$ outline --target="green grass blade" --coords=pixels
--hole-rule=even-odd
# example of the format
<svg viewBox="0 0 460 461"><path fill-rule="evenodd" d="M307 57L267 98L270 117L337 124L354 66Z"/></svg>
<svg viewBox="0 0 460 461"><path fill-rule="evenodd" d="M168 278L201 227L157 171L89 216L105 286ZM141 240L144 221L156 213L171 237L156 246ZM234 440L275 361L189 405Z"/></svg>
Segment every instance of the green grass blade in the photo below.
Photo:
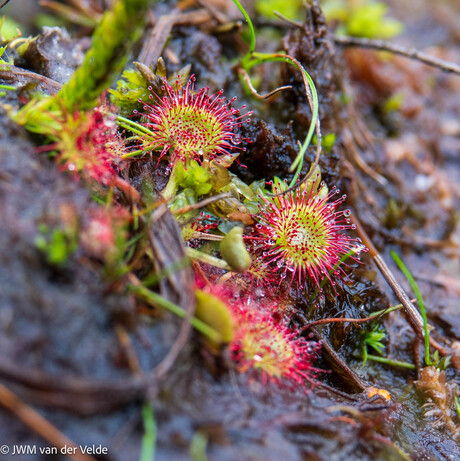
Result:
<svg viewBox="0 0 460 461"><path fill-rule="evenodd" d="M408 281L416 297L423 320L424 326L424 334L425 356L425 362L427 366L434 365L430 358L430 351L429 346L430 344L428 323L426 311L422 295L416 282L409 270L403 262L397 253L391 250L391 255L393 259L397 265Z"/></svg>
<svg viewBox="0 0 460 461"><path fill-rule="evenodd" d="M156 438L157 434L157 428L152 405L149 403L144 403L142 410L142 415L144 427L144 435L142 439L142 446L141 450L140 461L154 461L155 455Z"/></svg>

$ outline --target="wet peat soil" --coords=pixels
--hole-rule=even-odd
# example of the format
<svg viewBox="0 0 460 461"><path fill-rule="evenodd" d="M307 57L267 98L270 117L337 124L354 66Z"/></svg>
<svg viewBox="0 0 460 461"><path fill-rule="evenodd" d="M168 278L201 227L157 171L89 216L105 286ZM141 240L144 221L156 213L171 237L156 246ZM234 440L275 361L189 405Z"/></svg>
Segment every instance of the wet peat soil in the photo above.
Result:
<svg viewBox="0 0 460 461"><path fill-rule="evenodd" d="M170 352L181 333L181 322L167 316L153 321L139 315L133 299L105 280L78 250L62 270L51 267L35 246L39 223L51 228L75 216L83 223L89 219L94 203L83 185L58 172L46 156L35 153L34 146L40 143L10 122L3 106L1 110L0 159L0 381L78 444L107 446L109 454L99 459L138 460L143 437L142 400L152 398L157 426L156 460L189 460L203 436L207 441L207 460L279 460L406 459L460 459L457 425L446 396L441 414L427 415L423 393L415 391L416 372L368 361L364 367L356 347L360 329L349 324L323 328L317 332L358 376L347 376L325 350L315 365L327 371L316 378L330 387L318 386L306 393L303 389L282 389L233 372L209 358L194 333L173 363L167 363ZM260 28L259 48L284 49L303 63L317 84L323 134L335 133L337 138L331 153L323 155L320 163L325 181L338 186L349 195L347 202L406 291L411 289L393 263L389 251L396 250L412 270L425 299L434 338L455 348L460 340L459 286L460 205L460 78L406 59L335 46L326 28L320 10L312 8L302 28L282 26ZM245 96L230 61L245 50L238 33L214 33L209 21L173 27L164 55L170 73L190 63L200 86L209 86L212 92L222 88L256 112L242 134L251 140L240 160L247 167L233 169L244 181L289 175L288 169L296 152L296 138L302 139L310 117L299 77L288 68L271 65L257 69L266 92L283 83L294 87L270 102L253 101ZM452 2L419 1L406 6L393 1L392 14L405 24L405 31L396 41L454 62L460 62L460 8ZM300 294L295 294L299 322L333 316L362 317L398 302L367 255L353 273L353 283L338 287L313 306ZM385 357L421 364L422 348L401 312L395 312L385 317ZM0 442L14 445L50 446L38 435L2 407L0 411ZM31 57L23 66L57 80L66 78L61 63L51 61L60 48L54 43L47 55L49 67ZM160 187L161 177L153 161L134 170L132 184L148 176ZM363 387L385 388L392 396L390 402L369 399ZM449 385L455 386L460 361L455 355L446 373ZM134 378L129 367L130 354L136 357L145 376ZM174 224L166 221L158 224L158 246ZM404 95L398 110L388 110L387 100L396 94ZM158 6L156 18L171 11L171 2ZM18 105L17 96L4 96L3 103ZM180 285L188 275L180 274L170 284ZM224 14L239 16L231 8Z"/></svg>

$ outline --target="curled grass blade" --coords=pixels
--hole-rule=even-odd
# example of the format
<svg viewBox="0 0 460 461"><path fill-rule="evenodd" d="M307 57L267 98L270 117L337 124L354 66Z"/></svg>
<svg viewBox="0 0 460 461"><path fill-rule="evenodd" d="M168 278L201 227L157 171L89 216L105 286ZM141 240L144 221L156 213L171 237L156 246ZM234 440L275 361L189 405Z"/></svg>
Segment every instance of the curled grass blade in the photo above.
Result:
<svg viewBox="0 0 460 461"><path fill-rule="evenodd" d="M311 169L312 172L318 163L321 150L321 133L319 119L319 106L318 97L315 85L311 77L299 61L292 57L281 52L275 53L259 53L255 52L256 42L255 30L252 22L248 14L238 0L232 0L242 14L247 22L250 33L250 43L248 51L239 64L246 71L257 65L269 62L285 62L295 66L301 72L305 87L307 97L312 113L312 118L308 132L304 142L300 147L299 153L291 166L290 171L296 171L289 187L283 194L297 187L308 179L311 173L308 173L304 179L300 182L298 180L303 164L305 154L311 142L316 128L317 144L317 151L314 163Z"/></svg>
<svg viewBox="0 0 460 461"><path fill-rule="evenodd" d="M245 68L249 69L255 66L269 62L284 62L293 65L301 72L305 87L306 94L312 113L312 117L306 137L300 148L298 155L292 164L289 170L296 171L287 191L292 188L297 184L305 155L308 148L316 131L317 143L317 151L315 161L312 167L311 171L313 171L319 160L319 156L321 151L321 135L319 119L319 104L317 91L313 80L301 63L291 56L281 53L273 53L269 54L261 53L253 53L251 61L245 63ZM309 173L301 182L305 182L311 173Z"/></svg>

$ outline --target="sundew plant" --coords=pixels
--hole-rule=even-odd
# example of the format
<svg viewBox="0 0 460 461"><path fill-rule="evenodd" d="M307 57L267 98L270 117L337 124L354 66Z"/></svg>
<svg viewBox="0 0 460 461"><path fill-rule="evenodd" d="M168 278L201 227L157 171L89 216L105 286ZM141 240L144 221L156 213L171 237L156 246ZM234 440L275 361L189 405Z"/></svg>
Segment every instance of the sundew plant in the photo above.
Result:
<svg viewBox="0 0 460 461"><path fill-rule="evenodd" d="M268 62L277 62L294 67L301 75L312 116L306 136L292 165L289 186L281 177L269 189L258 182L246 184L229 169L242 151L251 156L251 143L243 134L243 124L250 123L253 114L240 107L236 98L221 89L211 95L194 75L187 79L188 70L168 79L165 61L160 58L154 68L141 65L124 73L109 101L99 98L108 83L107 76L118 70L126 56L118 56L116 62L110 59L120 42L121 26L129 23L130 39L134 41L139 32L131 20L141 26L143 19L128 1L117 1L96 29L93 44L82 66L56 96L33 99L15 115L16 121L49 140L41 152L50 152L60 170L85 183L102 209L92 212L87 224L81 227L80 250L95 264L102 264L105 275L113 278L135 298L184 317L183 310L152 290L152 281L161 276L154 273L155 257L147 242L154 244L148 230L156 209L163 203L173 212L186 240L185 247L201 285L195 287L200 307L191 323L205 338L214 355L228 349L235 369L255 379L282 385L307 387L317 373L313 363L320 348L319 342L305 338L291 319L296 310L294 292L310 297L312 288L322 290L326 281L334 288L351 269L342 262L350 255L356 260L361 247L351 235L350 211L342 208L345 196L338 197L334 184L319 183L321 138L317 93L313 80L299 61L284 53L256 53L254 28L245 10L235 1L248 22L251 34L249 50L235 68L253 94L259 97L250 80L250 69ZM142 182L132 180L136 166L150 163L167 177L167 185L155 191L144 176ZM317 141L316 156L309 174L302 178L304 158L315 132ZM102 49L97 39L111 34L118 38ZM107 211L111 206L124 219L121 228ZM134 100L137 94L149 94L148 99ZM126 117L127 108L141 106ZM220 288L203 296L214 285ZM138 8L146 8L146 3L138 1ZM139 274L148 273L144 282Z"/></svg>

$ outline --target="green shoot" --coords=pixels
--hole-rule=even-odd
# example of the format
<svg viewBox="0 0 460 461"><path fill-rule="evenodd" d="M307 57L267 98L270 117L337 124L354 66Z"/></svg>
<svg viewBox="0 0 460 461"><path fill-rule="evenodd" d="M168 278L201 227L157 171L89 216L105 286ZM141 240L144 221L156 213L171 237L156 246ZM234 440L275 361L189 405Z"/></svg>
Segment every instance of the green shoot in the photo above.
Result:
<svg viewBox="0 0 460 461"><path fill-rule="evenodd" d="M430 344L428 322L424 301L418 286L414 278L399 256L392 249L391 256L405 276L409 283L417 299L417 300L423 320L424 326L424 334L425 356L425 364L428 366L437 366L439 362L439 357L437 353L434 354L434 360L432 361L430 357Z"/></svg>
<svg viewBox="0 0 460 461"><path fill-rule="evenodd" d="M153 306L165 309L169 311L180 318L184 319L188 317L188 313L175 304L165 299L160 295L148 289L142 285L134 285L130 284L129 290L143 299ZM195 317L190 317L190 323L194 328L213 342L220 343L221 335L207 324Z"/></svg>
<svg viewBox="0 0 460 461"><path fill-rule="evenodd" d="M382 315L385 315L391 312L395 311L400 310L404 307L402 304L400 304L393 306L389 307L389 308L374 312L369 315L369 317L378 317Z"/></svg>
<svg viewBox="0 0 460 461"><path fill-rule="evenodd" d="M140 136L148 135L152 137L154 136L154 133L150 130L144 126L127 118L121 116L117 116L117 122L120 127L127 129L136 134Z"/></svg>
<svg viewBox="0 0 460 461"><path fill-rule="evenodd" d="M269 19L274 19L278 16L274 12L278 12L282 13L286 17L292 19L296 19L300 17L302 10L302 0L292 0L288 1L284 0L256 0L255 4L256 10L259 14Z"/></svg>
<svg viewBox="0 0 460 461"><path fill-rule="evenodd" d="M15 115L15 120L20 124L24 125L28 130L49 136L52 132L53 124L62 117L63 110L75 111L77 109L87 109L96 105L100 96L112 83L114 79L124 67L132 46L142 33L144 24L146 20L149 0L115 0L111 9L106 11L95 31L92 38L92 45L86 54L82 64L74 73L69 80L55 96L49 97L34 98Z"/></svg>
<svg viewBox="0 0 460 461"><path fill-rule="evenodd" d="M370 360L374 361L388 365L398 367L414 370L416 369L416 366L412 363L394 360L383 357L368 354L367 357Z"/></svg>
<svg viewBox="0 0 460 461"><path fill-rule="evenodd" d="M369 357L368 348L374 349L379 355L383 355L384 344L380 341L386 337L386 332L377 325L370 331L366 332L362 335L361 342L361 349L363 361L363 365L365 365Z"/></svg>
<svg viewBox="0 0 460 461"><path fill-rule="evenodd" d="M40 235L35 240L36 247L46 255L47 262L52 265L61 266L65 264L70 256L78 249L78 242L77 229L72 227L66 228L55 228L51 230L43 223L39 228Z"/></svg>
<svg viewBox="0 0 460 461"><path fill-rule="evenodd" d="M196 432L193 436L191 443L190 450L190 456L192 461L207 461L206 451L207 441L207 437L200 432Z"/></svg>
<svg viewBox="0 0 460 461"><path fill-rule="evenodd" d="M361 338L361 348L363 363L364 366L369 360L385 364L391 366L415 370L416 368L414 364L382 357L384 346L382 342L386 335L385 330L378 325L375 325L372 330L364 333ZM370 354L368 350L370 348L377 352L380 355Z"/></svg>
<svg viewBox="0 0 460 461"><path fill-rule="evenodd" d="M0 90L7 90L11 91L12 90L16 90L16 87L11 85L1 84L0 86ZM4 96L6 95L6 91L0 91L0 97Z"/></svg>
<svg viewBox="0 0 460 461"><path fill-rule="evenodd" d="M188 247L187 250L187 255L191 258L216 267L227 270L231 270L230 266L223 260L208 254L192 248Z"/></svg>
<svg viewBox="0 0 460 461"><path fill-rule="evenodd" d="M102 92L108 88L125 65L132 45L141 35L147 16L147 11L149 4L149 0L117 0L113 5L112 9L107 11L93 34L91 47L86 54L82 65L72 76L68 83L64 85L58 96L69 110L73 110L77 107L84 108L90 107L96 103Z"/></svg>
<svg viewBox="0 0 460 461"><path fill-rule="evenodd" d="M155 449L157 433L157 428L154 416L153 408L151 404L147 402L143 404L142 411L142 415L144 427L144 434L142 440L142 446L141 450L140 461L153 461L155 456Z"/></svg>
<svg viewBox="0 0 460 461"><path fill-rule="evenodd" d="M249 48L247 54L243 58L241 62L242 66L245 67L245 63L249 61L252 57L253 52L255 51L256 43L256 39L255 30L252 21L250 17L238 0L233 0L233 1L243 15L248 25L250 33L250 43Z"/></svg>

